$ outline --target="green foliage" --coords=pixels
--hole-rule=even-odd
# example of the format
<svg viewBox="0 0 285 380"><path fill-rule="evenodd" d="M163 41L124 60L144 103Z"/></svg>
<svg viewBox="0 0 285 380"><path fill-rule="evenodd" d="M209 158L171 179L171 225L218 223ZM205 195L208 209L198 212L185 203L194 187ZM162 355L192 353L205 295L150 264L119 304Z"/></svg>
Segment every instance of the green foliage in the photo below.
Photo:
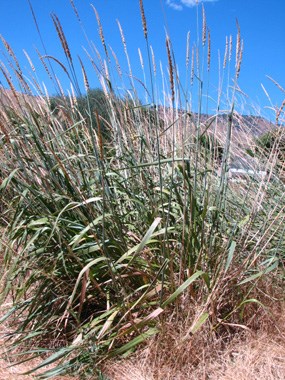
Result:
<svg viewBox="0 0 285 380"><path fill-rule="evenodd" d="M257 151L262 153L266 155L266 157L269 157L272 151L273 150L277 152L277 156L279 160L284 160L285 156L285 142L284 131L282 127L279 127L279 128L268 132L264 134L257 139Z"/></svg>
<svg viewBox="0 0 285 380"><path fill-rule="evenodd" d="M73 104L74 109L72 111L72 106L66 97L60 96L55 96L51 97L49 101L51 110L54 116L60 117L61 112L68 115L72 118L74 122L78 122L83 117L85 121L98 131L100 127L100 132L106 140L110 139L111 122L110 113L110 107L108 103L108 100L103 90L98 88L96 89L90 89L85 95L81 95L77 97L74 106ZM113 101L118 101L120 100L113 99ZM101 125L98 128L98 123Z"/></svg>

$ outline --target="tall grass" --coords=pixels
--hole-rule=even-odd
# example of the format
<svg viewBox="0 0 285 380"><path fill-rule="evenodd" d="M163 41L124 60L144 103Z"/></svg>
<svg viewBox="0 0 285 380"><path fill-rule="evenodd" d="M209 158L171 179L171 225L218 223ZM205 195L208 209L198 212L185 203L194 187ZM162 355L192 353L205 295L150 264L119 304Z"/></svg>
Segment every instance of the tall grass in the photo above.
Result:
<svg viewBox="0 0 285 380"><path fill-rule="evenodd" d="M92 106L90 84L83 58L79 60L86 92L84 103L80 94L80 80L60 21L54 13L52 18L66 57L67 65L50 56L41 56L41 60L59 92L56 113L52 100L38 78L34 64L29 59L34 75L30 82L24 74L11 47L2 37L8 56L8 63L0 68L11 89L2 91L5 95L1 109L1 190L2 224L6 226L8 241L4 250L5 276L2 299L11 294L14 306L3 319L10 318L13 331L9 337L12 349L25 346L24 355L45 357L37 369L56 363L55 368L40 376L46 378L69 371L87 373L110 357L131 353L137 345L157 334L170 313L199 305L191 314L193 324L189 334L194 334L204 325L219 334L227 323L247 324L246 314L260 307L258 283L267 275L280 282L284 268L284 183L279 179L285 165L276 165L278 142L267 161L268 176L260 182L250 178L239 184L230 182L227 174L232 155L246 157L246 148L233 133L233 126L240 118L235 109L243 47L239 25L237 29L234 86L227 88L229 102L221 113L221 93L232 53L232 37L227 40L216 114L205 117L202 113L211 60L210 39L203 10L201 38L190 46L187 38L186 68L188 80L187 88L182 88L170 38L166 35L167 73L162 71L161 80L164 88L171 88L161 103L156 96L160 91L153 49L150 45L145 12L140 0L140 8L148 55L145 74L151 83L144 96L153 106L145 105L139 99L133 76L123 29L119 23L119 30L127 59L132 91L120 98L117 94L118 83L111 78L122 75L116 55L107 45L98 12L94 9L105 56L100 56L90 40L87 55L102 86L104 101L99 104L108 114L104 118L100 109ZM56 75L56 64L70 79L70 93L64 92ZM199 104L197 112L192 111L191 99L197 96ZM226 130L220 130L220 124L227 113ZM285 115L282 105L277 112L279 121ZM73 9L84 31L85 29L73 2ZM257 163L262 160L262 155L255 158Z"/></svg>

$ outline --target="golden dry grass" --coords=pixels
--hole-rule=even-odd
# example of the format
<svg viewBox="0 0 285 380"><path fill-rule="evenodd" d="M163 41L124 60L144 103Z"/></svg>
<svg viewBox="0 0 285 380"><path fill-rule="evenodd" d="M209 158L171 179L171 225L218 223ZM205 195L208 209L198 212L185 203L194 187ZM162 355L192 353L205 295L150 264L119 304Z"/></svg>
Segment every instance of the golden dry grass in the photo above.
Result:
<svg viewBox="0 0 285 380"><path fill-rule="evenodd" d="M22 375L26 372L37 366L41 361L40 359L30 361L17 365L13 365L13 361L7 350L7 347L4 340L4 336L9 330L9 326L7 323L0 326L0 379L3 380L22 380L20 379L30 380L34 378L32 375ZM0 318L9 307L9 303L6 303L0 306ZM64 377L60 376L54 378L57 380L68 380L72 378L68 377Z"/></svg>
<svg viewBox="0 0 285 380"><path fill-rule="evenodd" d="M106 371L111 380L117 380L218 380L285 380L285 322L284 305L280 304L280 308L271 317L276 321L271 326L268 319L256 332L251 331L239 332L227 343L220 339L212 338L204 331L187 341L179 348L178 342L183 336L183 328L171 327L160 342L153 340L150 345L131 359L127 359L108 364Z"/></svg>
<svg viewBox="0 0 285 380"><path fill-rule="evenodd" d="M2 323L4 324L0 324L0 380L19 380L23 379L28 380L34 379L33 375L22 375L26 372L37 366L42 361L39 359L37 359L23 363L18 365L13 365L16 361L8 351L7 345L5 341L5 336L9 331L9 323L7 322ZM11 301L8 297L0 307L0 319L7 312L12 305ZM66 376L59 376L54 378L56 380L69 380L73 378ZM0 243L4 244L4 230L0 228L0 232L2 237L2 241ZM1 290L1 286L4 278L3 273L0 272L1 277L0 286L0 292ZM0 264L2 267L3 261L2 252L0 252Z"/></svg>
<svg viewBox="0 0 285 380"><path fill-rule="evenodd" d="M111 380L187 380L197 380L201 379L216 380L284 380L285 376L285 341L282 342L275 337L264 334L263 335L254 337L249 337L244 341L232 344L223 352L218 355L214 353L215 359L211 362L205 360L200 363L198 367L184 365L180 370L173 371L172 367L160 367L154 362L136 360L132 361L122 361L118 363L114 363L108 371ZM176 358L179 363L180 358Z"/></svg>

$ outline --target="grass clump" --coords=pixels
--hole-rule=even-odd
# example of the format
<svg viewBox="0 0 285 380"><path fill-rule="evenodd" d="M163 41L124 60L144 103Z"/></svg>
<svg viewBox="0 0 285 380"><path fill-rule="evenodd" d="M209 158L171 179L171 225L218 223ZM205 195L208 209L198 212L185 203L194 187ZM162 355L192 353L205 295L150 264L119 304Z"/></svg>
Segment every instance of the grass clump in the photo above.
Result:
<svg viewBox="0 0 285 380"><path fill-rule="evenodd" d="M11 54L11 78L16 73L23 95L16 91L10 77L5 75L11 90L5 90L6 102L2 104L0 153L3 164L1 169L2 221L6 227L8 239L4 252L6 279L1 298L12 295L13 307L4 318L10 318L13 330L10 336L11 348L26 347L25 355L45 357L37 369L54 364L41 378L77 371L82 375L99 368L106 359L131 353L138 345L162 331L170 315L176 315L177 320L191 320L187 336L193 336L203 328L222 336L227 324L250 325L250 314L259 311L261 304L259 281L272 275L278 285L284 274L284 184L278 180L271 182L269 177L260 181L250 178L244 183L237 185L229 180L229 166L233 156L243 156L250 147L235 143L234 123L241 119L235 109L237 85L241 67L243 44L238 26L236 46L236 63L231 100L222 116L225 120L223 134L219 132L220 108L220 93L217 102L217 112L211 116L202 114L204 74L210 70L210 39L206 32L206 18L203 10L202 44L200 56L195 57L202 66L189 68L189 56L185 66L192 83L191 93L181 88L170 39L166 36L170 93L161 101L155 99L157 86L142 0L140 6L149 59L151 87L145 94L152 105L143 105L137 94L128 58L131 90L124 98L116 94L116 83L110 81L112 70L118 70L117 60L112 68L99 16L95 10L105 57L100 57L92 48L88 56L102 84L102 90L91 90L83 62L80 58L86 95L76 94L74 90L80 87L73 60L59 19L53 13L52 18L66 56L67 66L52 58L69 77L71 85L69 95L60 91L57 97L51 98L36 80L37 96L33 96L15 57ZM197 90L200 109L194 113L190 100ZM231 47L227 41L224 69L230 60ZM105 59L104 71L97 69L94 53L101 62ZM268 168L271 173L278 172L274 161L269 161ZM56 88L61 88L54 72L49 71ZM124 50L128 56L124 34L119 23ZM4 40L5 49L12 51ZM204 66L203 56L209 64Z"/></svg>

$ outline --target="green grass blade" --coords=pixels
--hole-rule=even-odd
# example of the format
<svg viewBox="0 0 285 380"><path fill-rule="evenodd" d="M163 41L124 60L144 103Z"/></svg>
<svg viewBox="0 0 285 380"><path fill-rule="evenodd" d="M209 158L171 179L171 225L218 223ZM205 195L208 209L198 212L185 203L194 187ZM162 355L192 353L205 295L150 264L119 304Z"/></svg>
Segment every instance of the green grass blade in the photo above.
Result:
<svg viewBox="0 0 285 380"><path fill-rule="evenodd" d="M203 276L204 272L202 271L198 271L195 273L189 278L180 286L176 290L175 292L171 294L171 296L166 299L162 304L162 308L166 307L167 305L171 303L182 293L186 290L189 285L190 285L196 280L200 277Z"/></svg>

